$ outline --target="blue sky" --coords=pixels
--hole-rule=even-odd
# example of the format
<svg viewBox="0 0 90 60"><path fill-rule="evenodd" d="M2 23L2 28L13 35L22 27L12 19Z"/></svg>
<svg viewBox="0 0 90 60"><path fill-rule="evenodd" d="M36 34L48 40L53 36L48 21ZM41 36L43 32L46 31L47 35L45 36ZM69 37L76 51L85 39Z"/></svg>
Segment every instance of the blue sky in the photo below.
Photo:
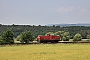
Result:
<svg viewBox="0 0 90 60"><path fill-rule="evenodd" d="M23 24L38 25L53 24L65 24L65 23L69 24L74 23L90 23L90 0L0 0L0 24Z"/></svg>

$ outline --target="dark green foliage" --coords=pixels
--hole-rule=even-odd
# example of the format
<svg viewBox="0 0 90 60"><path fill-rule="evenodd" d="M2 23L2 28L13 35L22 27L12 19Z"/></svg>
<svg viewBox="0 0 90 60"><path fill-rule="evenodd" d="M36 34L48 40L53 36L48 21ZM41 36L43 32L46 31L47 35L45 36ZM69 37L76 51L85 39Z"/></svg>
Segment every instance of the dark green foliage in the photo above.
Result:
<svg viewBox="0 0 90 60"><path fill-rule="evenodd" d="M1 36L0 37L0 44L3 44L3 40Z"/></svg>
<svg viewBox="0 0 90 60"><path fill-rule="evenodd" d="M23 43L26 42L24 43L29 43L29 42L34 40L34 36L32 35L30 31L25 31L27 32L23 32L21 35L21 42Z"/></svg>
<svg viewBox="0 0 90 60"><path fill-rule="evenodd" d="M25 30L30 30L31 32L35 37L35 38L39 35L44 35L49 32L53 32L54 33L59 31L63 31L71 33L70 34L70 38L73 38L76 33L80 33L81 34L83 39L86 39L88 34L89 36L90 34L90 26L87 27L83 26L73 26L67 27L53 26L55 25L51 26L45 26L37 25L39 26L32 25L34 26L28 25L13 25L15 24L11 25L2 25L1 23L0 28L0 35L2 35L2 33L8 29L12 30L14 33L14 38L15 38L23 32L27 31ZM62 35L61 36L62 38Z"/></svg>
<svg viewBox="0 0 90 60"><path fill-rule="evenodd" d="M3 43L8 44L13 44L14 43L13 36L13 32L10 30L5 31L2 35L2 37Z"/></svg>
<svg viewBox="0 0 90 60"><path fill-rule="evenodd" d="M55 33L52 32L48 32L44 35L53 34Z"/></svg>
<svg viewBox="0 0 90 60"><path fill-rule="evenodd" d="M0 40L0 44L6 43L10 43L8 44L13 43L14 43L13 37L17 39L16 40L27 43L34 40L33 37L33 35L36 39L38 35L45 35L46 33L50 33L50 32L56 35L59 35L61 38L61 40L66 41L70 40L68 39L73 39L75 41L80 41L82 39L90 39L90 26L77 26L63 27L52 25L54 26L45 26L37 25L39 26L32 25L34 26L28 25L13 25L15 24L11 25L4 25L0 24L0 37L1 35ZM77 34L78 32L81 36L82 37L78 37L74 34ZM23 37L21 41L21 37L23 36L24 36L24 39ZM31 30L28 32L26 31Z"/></svg>

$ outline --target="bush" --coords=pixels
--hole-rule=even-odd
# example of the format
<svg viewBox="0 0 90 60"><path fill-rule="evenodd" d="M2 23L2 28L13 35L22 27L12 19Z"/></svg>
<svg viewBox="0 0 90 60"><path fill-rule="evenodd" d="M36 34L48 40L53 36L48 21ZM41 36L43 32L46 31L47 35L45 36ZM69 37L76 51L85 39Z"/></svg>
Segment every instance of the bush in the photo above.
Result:
<svg viewBox="0 0 90 60"><path fill-rule="evenodd" d="M14 42L13 36L13 32L10 30L5 31L2 35L2 42L6 44L13 44Z"/></svg>
<svg viewBox="0 0 90 60"><path fill-rule="evenodd" d="M24 43L29 43L29 41L33 41L34 40L34 36L32 35L30 31L25 31L27 32L23 32L21 35L21 42L23 43L26 42Z"/></svg>
<svg viewBox="0 0 90 60"><path fill-rule="evenodd" d="M74 36L73 41L81 41L82 39L82 38L81 34L78 33Z"/></svg>
<svg viewBox="0 0 90 60"><path fill-rule="evenodd" d="M65 41L69 41L70 37L70 33L69 32L65 32L63 35L63 36L62 40Z"/></svg>

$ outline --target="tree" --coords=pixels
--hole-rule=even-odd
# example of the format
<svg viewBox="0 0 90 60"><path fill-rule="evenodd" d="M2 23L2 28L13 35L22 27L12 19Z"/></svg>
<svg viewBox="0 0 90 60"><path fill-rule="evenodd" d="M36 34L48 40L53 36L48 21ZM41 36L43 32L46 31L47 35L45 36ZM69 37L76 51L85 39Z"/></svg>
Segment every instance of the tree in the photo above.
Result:
<svg viewBox="0 0 90 60"><path fill-rule="evenodd" d="M82 30L79 32L82 36L82 39L86 39L87 37L88 32L87 31L89 30Z"/></svg>
<svg viewBox="0 0 90 60"><path fill-rule="evenodd" d="M90 39L90 35L87 35L87 39Z"/></svg>
<svg viewBox="0 0 90 60"><path fill-rule="evenodd" d="M2 34L2 37L3 43L10 43L8 44L13 43L14 43L13 35L14 35L12 31L10 30L8 30Z"/></svg>
<svg viewBox="0 0 90 60"><path fill-rule="evenodd" d="M82 39L82 38L81 34L78 33L74 36L73 41L81 41Z"/></svg>
<svg viewBox="0 0 90 60"><path fill-rule="evenodd" d="M90 39L90 30L87 30L87 37L85 38Z"/></svg>
<svg viewBox="0 0 90 60"><path fill-rule="evenodd" d="M69 41L70 37L70 33L69 32L59 31L54 33L55 35L59 35L61 38L61 40L65 41Z"/></svg>
<svg viewBox="0 0 90 60"><path fill-rule="evenodd" d="M62 40L65 41L69 41L70 37L70 33L69 32L65 32L63 35Z"/></svg>
<svg viewBox="0 0 90 60"><path fill-rule="evenodd" d="M64 31L59 31L54 33L55 35L59 35L61 37L61 41L64 33Z"/></svg>
<svg viewBox="0 0 90 60"><path fill-rule="evenodd" d="M44 35L53 34L55 34L53 32L49 32Z"/></svg>
<svg viewBox="0 0 90 60"><path fill-rule="evenodd" d="M30 31L25 31L27 32L23 32L21 35L21 42L23 43L26 42L24 43L29 43L29 42L34 40L34 36L32 35Z"/></svg>
<svg viewBox="0 0 90 60"><path fill-rule="evenodd" d="M1 35L0 38L0 44L3 44L3 41Z"/></svg>

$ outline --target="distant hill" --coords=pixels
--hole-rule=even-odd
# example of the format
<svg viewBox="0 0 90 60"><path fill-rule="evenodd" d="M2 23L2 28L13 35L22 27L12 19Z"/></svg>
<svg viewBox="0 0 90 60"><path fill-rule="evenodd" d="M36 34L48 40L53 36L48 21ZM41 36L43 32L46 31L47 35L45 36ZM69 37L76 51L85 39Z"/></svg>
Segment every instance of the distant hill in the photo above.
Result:
<svg viewBox="0 0 90 60"><path fill-rule="evenodd" d="M90 26L90 24L48 24L45 26L53 26L53 25L62 27L73 26Z"/></svg>

